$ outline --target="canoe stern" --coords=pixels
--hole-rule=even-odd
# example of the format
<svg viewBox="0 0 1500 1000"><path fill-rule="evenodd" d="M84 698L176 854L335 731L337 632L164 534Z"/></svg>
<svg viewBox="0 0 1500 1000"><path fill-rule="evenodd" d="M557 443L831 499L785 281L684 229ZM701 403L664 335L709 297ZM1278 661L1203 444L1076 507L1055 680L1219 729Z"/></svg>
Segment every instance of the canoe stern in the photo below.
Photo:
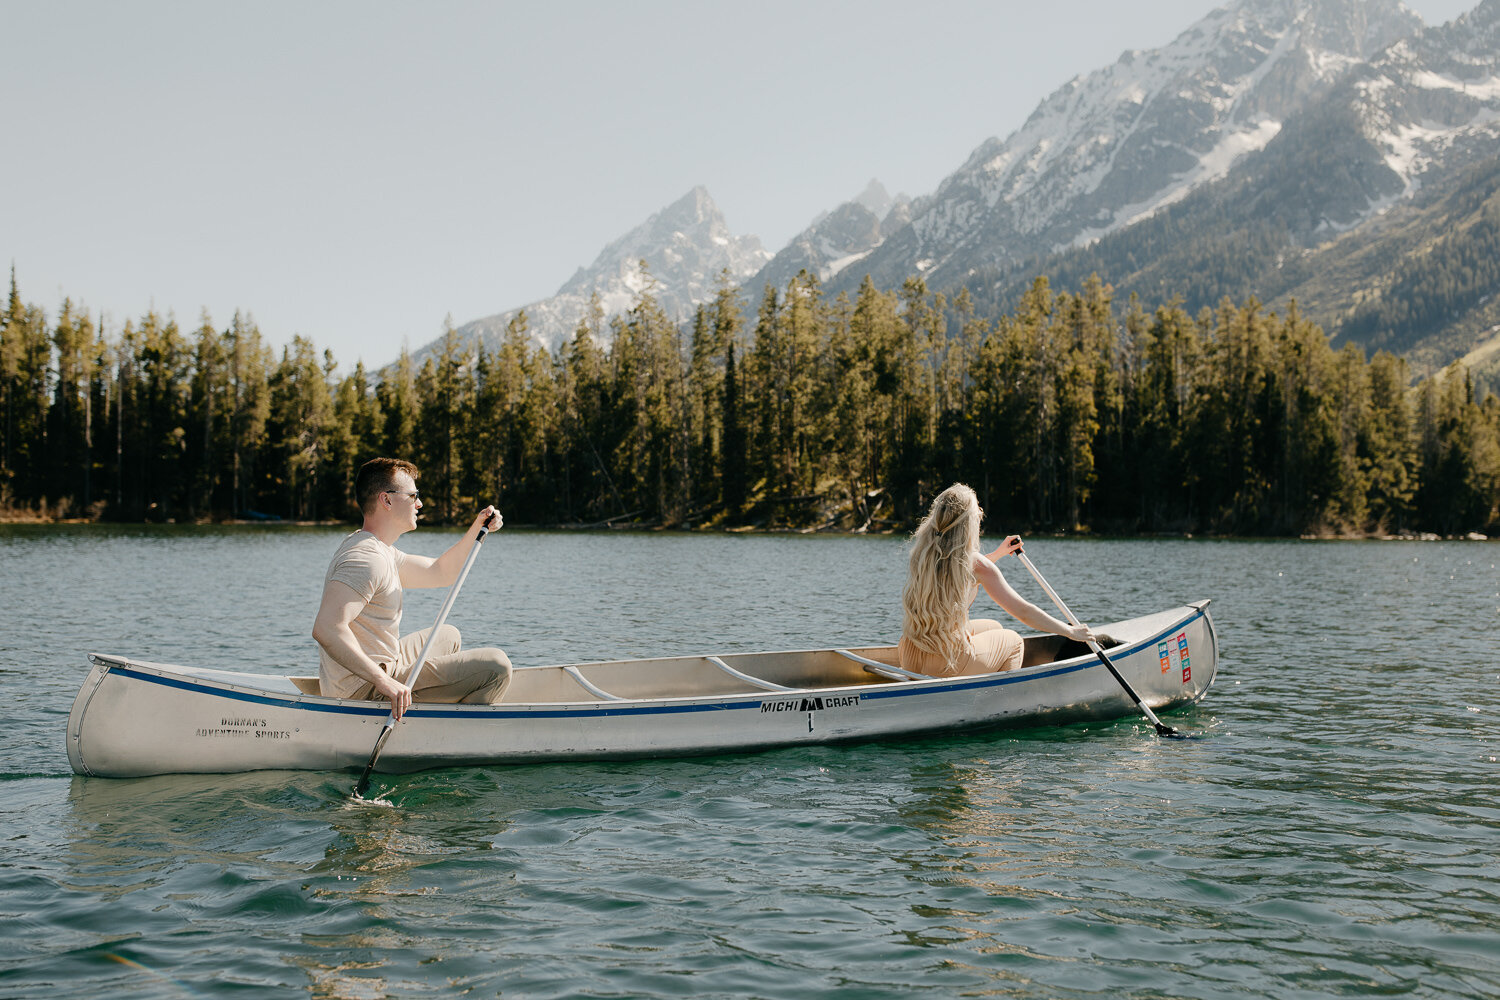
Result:
<svg viewBox="0 0 1500 1000"><path fill-rule="evenodd" d="M333 700L267 690L254 684L253 675L243 675L244 684L234 684L180 675L161 667L91 653L92 668L76 696L69 717L66 740L70 765L77 774L125 777L164 773L220 773L254 769L344 769L362 763L357 747L362 741L372 745L386 718L386 709L370 702L352 706ZM323 706L339 708L336 712L318 711Z"/></svg>

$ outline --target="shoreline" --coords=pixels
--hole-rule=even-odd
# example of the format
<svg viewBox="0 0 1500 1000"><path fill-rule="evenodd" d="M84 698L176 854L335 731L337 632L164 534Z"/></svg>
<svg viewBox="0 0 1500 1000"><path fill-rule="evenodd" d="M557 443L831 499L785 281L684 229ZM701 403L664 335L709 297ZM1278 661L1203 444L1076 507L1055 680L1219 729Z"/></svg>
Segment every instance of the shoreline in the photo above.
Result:
<svg viewBox="0 0 1500 1000"><path fill-rule="evenodd" d="M1379 541L1413 542L1458 541L1482 542L1491 540L1489 536L1479 532L1444 535L1432 532L1362 533L1325 531L1296 534L1245 535L1187 531L1121 532L1042 530L1020 532L1037 537L1056 538L1222 540ZM865 530L842 528L825 525L809 528L756 525L713 526L663 525L659 523L592 523L511 523L506 526L514 530L549 532L633 532L672 534L801 535L888 537L909 534L913 528L892 526ZM111 527L192 527L215 526L275 528L357 528L357 523L346 520L306 520L243 518L149 521L115 521L82 517L53 517L14 511L0 511L0 528L12 526L64 526L95 525ZM421 527L444 529L464 527L461 523L426 522Z"/></svg>

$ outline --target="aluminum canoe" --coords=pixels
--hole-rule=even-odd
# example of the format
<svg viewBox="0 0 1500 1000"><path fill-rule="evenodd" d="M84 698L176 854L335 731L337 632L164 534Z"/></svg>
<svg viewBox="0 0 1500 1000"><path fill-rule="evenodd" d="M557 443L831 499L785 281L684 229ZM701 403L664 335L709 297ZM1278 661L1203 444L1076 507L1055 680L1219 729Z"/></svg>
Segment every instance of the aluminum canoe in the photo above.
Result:
<svg viewBox="0 0 1500 1000"><path fill-rule="evenodd" d="M893 646L743 653L518 667L500 704L482 706L417 703L397 725L378 762L378 771L399 773L443 766L701 755L1122 717L1138 713L1118 683L1084 646L1047 635L1027 637L1024 665L1015 671L954 678L928 678L899 671ZM70 712L66 735L68 758L78 774L119 777L188 772L231 772L268 769L354 770L364 765L389 714L386 704L318 696L316 678L158 664L96 653ZM1218 649L1213 623L1205 601L1095 628L1115 641L1109 657L1147 704L1159 713L1195 703L1205 696L1217 671Z"/></svg>

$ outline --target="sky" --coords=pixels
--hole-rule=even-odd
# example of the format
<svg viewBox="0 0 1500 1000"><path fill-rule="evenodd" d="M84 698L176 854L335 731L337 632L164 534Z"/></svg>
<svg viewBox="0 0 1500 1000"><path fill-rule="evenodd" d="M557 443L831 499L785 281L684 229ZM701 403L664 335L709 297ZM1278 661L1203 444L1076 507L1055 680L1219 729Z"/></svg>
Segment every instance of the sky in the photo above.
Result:
<svg viewBox="0 0 1500 1000"><path fill-rule="evenodd" d="M1009 135L1058 85L1116 60L1124 50L1161 47L1218 5L1214 0L1048 0L937 0L917 7L906 0L736 0L515 3L260 0L254 4L96 0L0 0L0 121L0 263L13 265L21 298L55 316L65 297L104 321L108 336L152 309L196 330L205 312L220 330L241 310L278 350L300 333L349 370L357 359L376 367L462 323L548 297L608 243L700 184L707 189L736 235L756 234L773 253L814 220L879 179L891 193L928 194L988 137ZM1405 0L1429 24L1443 24L1478 0Z"/></svg>

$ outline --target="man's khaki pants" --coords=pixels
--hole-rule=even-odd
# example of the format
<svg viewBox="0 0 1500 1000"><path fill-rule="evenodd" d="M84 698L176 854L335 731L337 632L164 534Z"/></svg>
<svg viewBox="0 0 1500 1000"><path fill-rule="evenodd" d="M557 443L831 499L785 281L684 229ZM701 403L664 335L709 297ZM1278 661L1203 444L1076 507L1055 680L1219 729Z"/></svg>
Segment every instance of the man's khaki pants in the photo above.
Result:
<svg viewBox="0 0 1500 1000"><path fill-rule="evenodd" d="M462 650L459 629L444 623L418 678L413 693L414 702L489 704L498 702L510 680L512 667L506 653L495 647ZM387 669L396 680L406 683L424 644L432 630L428 628L402 637L400 643L402 665ZM368 700L375 697L373 685L365 684L351 697Z"/></svg>

